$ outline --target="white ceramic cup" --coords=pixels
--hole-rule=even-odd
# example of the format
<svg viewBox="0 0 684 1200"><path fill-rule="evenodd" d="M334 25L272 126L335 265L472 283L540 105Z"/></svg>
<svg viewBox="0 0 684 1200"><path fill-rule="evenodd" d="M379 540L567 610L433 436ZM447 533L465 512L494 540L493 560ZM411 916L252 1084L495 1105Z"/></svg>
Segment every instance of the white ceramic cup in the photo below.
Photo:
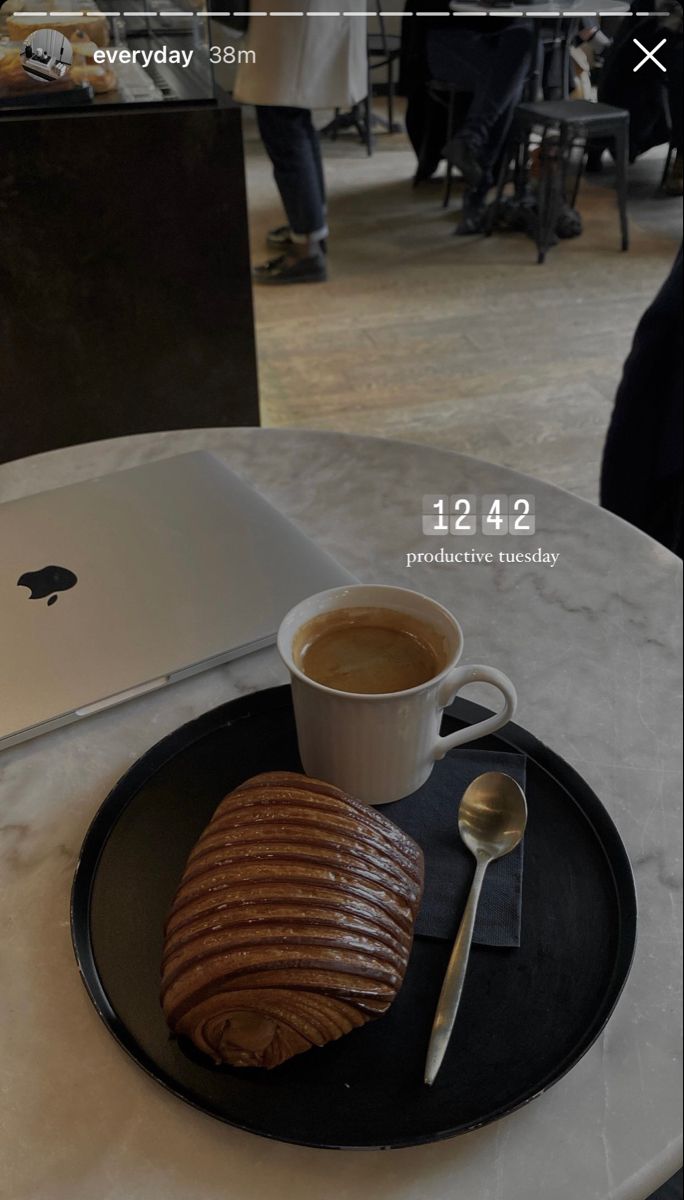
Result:
<svg viewBox="0 0 684 1200"><path fill-rule="evenodd" d="M391 586L344 585L313 595L292 608L282 621L277 638L278 650L290 673L300 755L306 774L330 782L372 806L393 802L417 790L428 778L436 761L452 749L494 732L513 717L518 699L513 685L504 673L486 665L458 665L463 646L463 635L457 619L439 603L411 590ZM375 607L402 611L428 624L440 634L447 649L447 664L435 677L420 685L399 692L363 694L339 691L306 677L295 661L293 643L300 628L317 615L354 607ZM443 710L466 684L475 682L492 683L504 698L501 710L493 716L442 738L439 732Z"/></svg>

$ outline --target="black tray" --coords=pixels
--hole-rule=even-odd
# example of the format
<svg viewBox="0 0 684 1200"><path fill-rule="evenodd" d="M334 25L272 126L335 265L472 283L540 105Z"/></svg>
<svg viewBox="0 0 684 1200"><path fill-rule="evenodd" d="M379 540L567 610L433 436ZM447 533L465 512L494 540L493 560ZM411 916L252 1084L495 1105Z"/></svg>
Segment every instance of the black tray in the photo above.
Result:
<svg viewBox="0 0 684 1200"><path fill-rule="evenodd" d="M223 795L249 776L268 769L300 769L289 688L279 687L234 700L181 727L146 753L121 779L100 808L86 836L74 879L71 920L75 953L86 988L108 1029L146 1071L185 1101L236 1126L277 1139L320 1147L363 1148L419 1144L473 1129L517 1109L557 1081L590 1047L608 1020L629 972L635 944L636 902L630 863L615 827L596 796L568 765L521 728L511 725L478 745L526 753L529 820L526 834L521 947L513 950L474 946L461 1007L442 1071L431 1089L422 1084L425 1056L436 1002L450 950L448 943L417 938L400 995L386 1016L322 1048L310 1050L270 1072L213 1066L188 1043L171 1039L158 1001L163 922L189 852ZM459 699L444 719L445 732L488 715L481 707Z"/></svg>

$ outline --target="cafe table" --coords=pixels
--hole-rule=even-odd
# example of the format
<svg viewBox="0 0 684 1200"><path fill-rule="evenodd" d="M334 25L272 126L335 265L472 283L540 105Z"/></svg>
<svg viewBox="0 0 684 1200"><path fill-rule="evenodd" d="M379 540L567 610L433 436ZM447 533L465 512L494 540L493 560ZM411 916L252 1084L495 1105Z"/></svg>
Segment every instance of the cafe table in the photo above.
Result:
<svg viewBox="0 0 684 1200"><path fill-rule="evenodd" d="M353 1152L301 1148L239 1131L196 1111L156 1084L124 1054L96 1015L79 978L70 942L69 893L81 840L97 808L118 777L151 745L186 721L224 701L286 681L273 647L0 753L0 1073L2 1081L0 1196L9 1200L427 1200L643 1200L681 1165L679 1021L681 990L681 864L679 750L679 562L665 549L608 513L546 483L476 459L424 446L332 433L251 429L210 429L136 436L56 451L0 466L0 500L7 500L193 449L210 448L363 581L409 586L434 597L456 612L464 628L467 659L491 662L512 676L519 693L518 722L581 772L612 815L632 861L639 901L637 949L631 974L607 1028L578 1064L550 1090L506 1118L461 1137L409 1149ZM535 496L536 532L504 543L558 558L550 562L407 564L407 554L435 551L445 540L422 533L422 499L427 494ZM474 551L498 551L501 539L479 535L447 540Z"/></svg>

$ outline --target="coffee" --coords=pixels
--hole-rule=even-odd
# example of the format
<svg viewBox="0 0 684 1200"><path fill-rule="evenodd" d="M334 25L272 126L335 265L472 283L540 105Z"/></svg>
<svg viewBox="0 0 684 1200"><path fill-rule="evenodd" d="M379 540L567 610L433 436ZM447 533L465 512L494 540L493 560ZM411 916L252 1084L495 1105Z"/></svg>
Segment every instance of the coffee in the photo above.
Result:
<svg viewBox="0 0 684 1200"><path fill-rule="evenodd" d="M384 608L356 607L321 614L307 622L296 634L293 644L294 659L301 671L310 679L338 691L366 694L378 694L402 691L424 683L438 675L448 663L448 650L444 639L436 629L407 613Z"/></svg>

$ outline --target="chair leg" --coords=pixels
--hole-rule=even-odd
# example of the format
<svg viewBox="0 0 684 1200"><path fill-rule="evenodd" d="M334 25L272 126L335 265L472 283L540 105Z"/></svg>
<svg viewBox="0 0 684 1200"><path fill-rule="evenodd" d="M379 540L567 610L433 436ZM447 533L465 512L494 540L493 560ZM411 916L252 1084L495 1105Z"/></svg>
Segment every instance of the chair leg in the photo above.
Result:
<svg viewBox="0 0 684 1200"><path fill-rule="evenodd" d="M524 198L527 181L527 166L529 155L529 130L526 130L524 136L518 143L516 150L513 181L514 185L514 198L519 201Z"/></svg>
<svg viewBox="0 0 684 1200"><path fill-rule="evenodd" d="M558 158L563 151L559 145L552 145L549 153L549 140L545 131L542 137L540 152L540 173L537 196L537 263L543 264L551 242L557 210L557 196L561 178L561 163Z"/></svg>
<svg viewBox="0 0 684 1200"><path fill-rule="evenodd" d="M570 71L570 46L568 41L565 41L560 58L562 75L560 85L561 99L565 100L569 99L570 93L569 79Z"/></svg>
<svg viewBox="0 0 684 1200"><path fill-rule="evenodd" d="M452 187L453 169L449 155L449 149L453 134L454 115L455 107L455 96L453 92L450 92L448 101L447 118L446 149L447 148L446 170L445 187L443 196L442 207L446 209L449 205Z"/></svg>
<svg viewBox="0 0 684 1200"><path fill-rule="evenodd" d="M372 137L372 86L369 74L368 89L368 93L365 102L365 136L367 155L371 157L373 152Z"/></svg>
<svg viewBox="0 0 684 1200"><path fill-rule="evenodd" d="M549 66L547 76L547 85L545 93L545 98L552 100L563 99L562 90L559 77L562 66L559 67L559 47L557 36L552 42Z"/></svg>
<svg viewBox="0 0 684 1200"><path fill-rule="evenodd" d="M413 181L413 186L417 187L420 182L429 177L429 173L425 166L426 162L432 165L432 145L431 138L433 126L433 110L431 102L428 97L422 127L422 137L420 150L417 161L416 170Z"/></svg>
<svg viewBox="0 0 684 1200"><path fill-rule="evenodd" d="M491 236L499 211L507 179L510 162L513 154L518 152L518 143L514 132L509 137L504 150L498 177L495 198L490 206L484 221L484 232L487 237Z"/></svg>
<svg viewBox="0 0 684 1200"><path fill-rule="evenodd" d="M340 114L340 109L338 106L334 111L334 118L331 124L331 140L337 140L338 132L338 125Z"/></svg>
<svg viewBox="0 0 684 1200"><path fill-rule="evenodd" d="M565 27L559 29L559 37L562 43L561 68L563 73L561 83L561 97L566 100L569 99L570 93L571 63L571 47L577 34L579 23L577 19L570 21Z"/></svg>
<svg viewBox="0 0 684 1200"><path fill-rule="evenodd" d="M668 144L667 152L662 175L659 185L659 190L663 190L668 177L669 172L672 159L675 149L673 142L670 140Z"/></svg>
<svg viewBox="0 0 684 1200"><path fill-rule="evenodd" d="M534 21L534 36L531 62L528 76L524 86L523 97L524 101L536 102L538 96L540 79L542 74L543 68L544 49L541 41L540 22Z"/></svg>
<svg viewBox="0 0 684 1200"><path fill-rule="evenodd" d="M627 179L628 157L628 125L625 120L615 138L615 160L617 199L618 203L621 235L621 251L627 251L629 247L629 238L627 208Z"/></svg>
<svg viewBox="0 0 684 1200"><path fill-rule="evenodd" d="M575 137L572 131L564 128L561 132L559 143L559 199L561 204L567 200L568 184L568 174L571 162L572 153L575 143Z"/></svg>
<svg viewBox="0 0 684 1200"><path fill-rule="evenodd" d="M394 132L394 85L393 62L391 58L388 62L387 89L387 103L388 125L388 131L390 134Z"/></svg>
<svg viewBox="0 0 684 1200"><path fill-rule="evenodd" d="M589 145L586 140L582 148L580 159L579 159L577 166L574 181L572 196L570 203L570 207L574 209L576 207L576 203L585 166L589 151Z"/></svg>
<svg viewBox="0 0 684 1200"><path fill-rule="evenodd" d="M544 133L540 144L539 167L539 174L537 188L537 218L536 227L537 263L542 265L545 259L546 249L544 242L543 229L547 214L550 164L546 157L545 140L546 136Z"/></svg>

